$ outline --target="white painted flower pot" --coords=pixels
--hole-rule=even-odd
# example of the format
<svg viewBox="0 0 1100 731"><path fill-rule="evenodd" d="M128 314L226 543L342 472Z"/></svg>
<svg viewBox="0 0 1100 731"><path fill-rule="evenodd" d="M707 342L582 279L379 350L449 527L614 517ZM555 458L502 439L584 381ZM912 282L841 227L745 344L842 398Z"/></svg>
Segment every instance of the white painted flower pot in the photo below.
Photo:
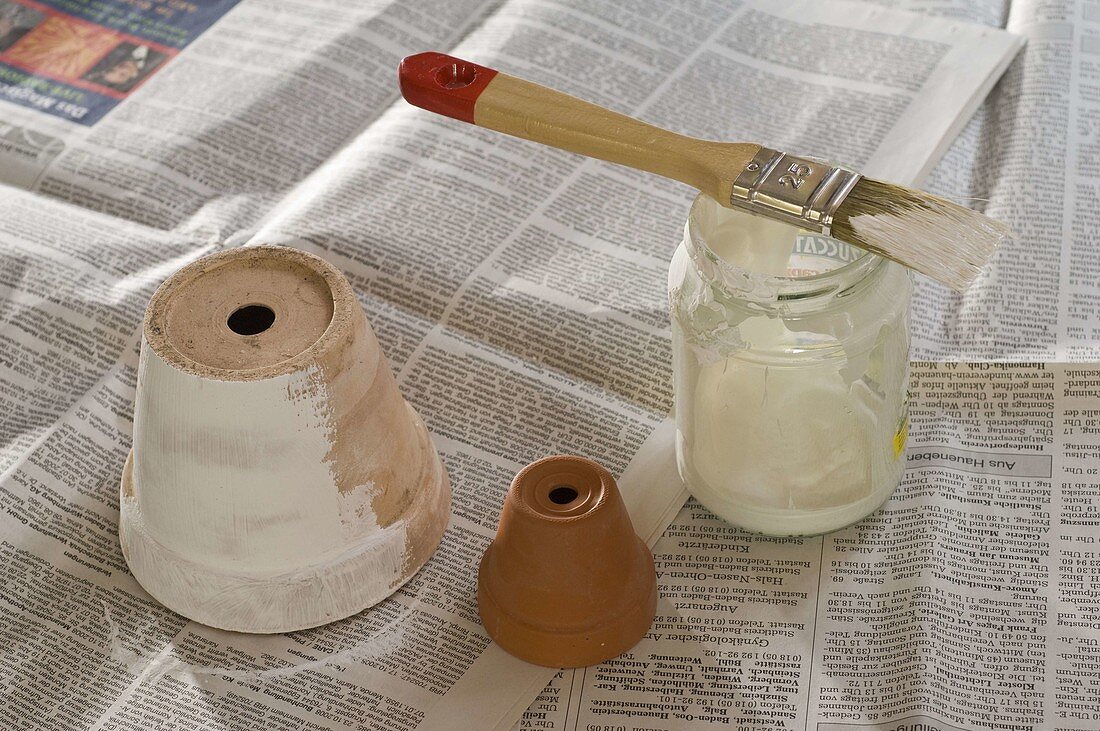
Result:
<svg viewBox="0 0 1100 731"><path fill-rule="evenodd" d="M266 633L299 630L349 616L389 596L424 564L439 543L449 517L450 493L447 476L422 422L403 399L377 341L346 279L324 260L294 249L264 246L237 249L207 257L180 270L157 290L146 313L138 377L133 448L122 478L120 530L122 549L135 578L160 602L192 620L223 629Z"/></svg>

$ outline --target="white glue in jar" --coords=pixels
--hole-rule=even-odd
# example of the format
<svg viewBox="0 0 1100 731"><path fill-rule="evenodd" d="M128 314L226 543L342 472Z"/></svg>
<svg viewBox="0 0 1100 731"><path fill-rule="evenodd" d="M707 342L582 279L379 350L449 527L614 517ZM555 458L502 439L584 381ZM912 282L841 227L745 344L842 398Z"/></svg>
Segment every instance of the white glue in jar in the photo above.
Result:
<svg viewBox="0 0 1100 731"><path fill-rule="evenodd" d="M683 241L672 259L669 278L679 470L692 494L716 515L748 530L773 535L809 535L836 530L868 516L886 500L901 480L907 431L908 328L911 281L906 268L839 241L718 205L714 200L701 194L692 206Z"/></svg>

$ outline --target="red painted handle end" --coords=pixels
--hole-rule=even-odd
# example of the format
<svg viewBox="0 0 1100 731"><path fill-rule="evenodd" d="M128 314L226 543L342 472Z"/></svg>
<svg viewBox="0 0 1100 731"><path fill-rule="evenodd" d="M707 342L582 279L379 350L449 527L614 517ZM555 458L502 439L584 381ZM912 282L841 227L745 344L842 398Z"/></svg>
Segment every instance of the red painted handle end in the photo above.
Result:
<svg viewBox="0 0 1100 731"><path fill-rule="evenodd" d="M426 52L406 57L400 62L398 75L402 95L409 103L427 110L474 124L474 109L477 99L498 71L437 52Z"/></svg>

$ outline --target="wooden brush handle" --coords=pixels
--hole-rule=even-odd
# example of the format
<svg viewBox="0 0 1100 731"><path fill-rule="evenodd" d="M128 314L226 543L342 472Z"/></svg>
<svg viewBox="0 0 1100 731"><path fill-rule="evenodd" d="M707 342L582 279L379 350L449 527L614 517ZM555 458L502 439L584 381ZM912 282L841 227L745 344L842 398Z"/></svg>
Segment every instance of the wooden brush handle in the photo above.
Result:
<svg viewBox="0 0 1100 731"><path fill-rule="evenodd" d="M480 126L586 156L602 159L684 182L728 205L732 179L750 162L760 146L752 144L705 141L673 133L554 90L434 51L403 58L399 68L399 79L403 97L413 105Z"/></svg>

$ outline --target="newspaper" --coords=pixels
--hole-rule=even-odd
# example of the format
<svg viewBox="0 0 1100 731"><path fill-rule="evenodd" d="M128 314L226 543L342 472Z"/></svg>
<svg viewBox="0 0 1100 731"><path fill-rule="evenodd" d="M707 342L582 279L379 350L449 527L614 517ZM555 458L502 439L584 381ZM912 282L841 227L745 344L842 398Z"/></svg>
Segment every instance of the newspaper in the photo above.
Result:
<svg viewBox="0 0 1100 731"><path fill-rule="evenodd" d="M1096 112L1091 90L1100 76L1094 61L1100 53L1100 6L1093 2L1016 2L990 4L989 23L1000 14L1008 30L1027 38L1027 47L927 181L929 191L975 202L990 215L1012 223L1022 245L1004 247L976 285L962 298L925 279L918 281L913 320L914 350L917 357L939 359L1096 360L1100 354L1100 318L1092 222L1095 218L1098 172L1090 161L1096 142L1091 125ZM977 20L979 9L959 4Z"/></svg>
<svg viewBox="0 0 1100 731"><path fill-rule="evenodd" d="M1087 228L1077 220L1089 197L1087 94L1094 7L1087 3L913 4L942 20L859 3L459 2L406 5L334 2L0 2L0 309L0 435L0 720L5 728L352 729L564 729L741 727L816 728L1095 728L1096 622L1093 468L1096 459L1095 369L1038 362L1087 356L1088 296ZM674 471L664 274L691 196L682 186L435 118L396 100L394 70L401 55L430 48L448 50L684 132L828 157L885 178L928 183L941 194L977 200L1024 234L966 300L921 281L914 321L920 358L1026 356L1031 363L930 363L914 367L911 470L884 512L827 538L769 540L736 531L690 501ZM263 242L296 245L332 260L352 279L408 398L429 423L455 486L453 521L437 554L409 585L374 609L322 628L277 636L243 636L196 625L158 606L130 577L117 544L117 482L129 445L141 313L154 287L179 266L220 248ZM511 474L528 461L555 451L591 455L618 474L637 529L654 547L663 595L652 633L630 654L592 669L561 672L520 664L489 642L478 622L473 580ZM962 129L1020 46L1010 29L1032 44L968 125ZM1041 282L1023 258L1034 240L1042 243ZM71 64L72 48L99 49Z"/></svg>

